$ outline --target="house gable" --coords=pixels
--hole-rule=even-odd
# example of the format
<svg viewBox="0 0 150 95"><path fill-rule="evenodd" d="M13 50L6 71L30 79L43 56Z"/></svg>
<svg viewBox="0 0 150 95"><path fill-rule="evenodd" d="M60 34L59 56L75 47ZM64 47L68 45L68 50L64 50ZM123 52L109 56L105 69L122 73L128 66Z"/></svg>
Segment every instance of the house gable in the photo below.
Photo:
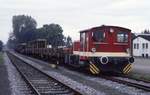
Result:
<svg viewBox="0 0 150 95"><path fill-rule="evenodd" d="M149 40L144 38L140 36L137 36L137 37L133 39L133 43L132 47L133 49L133 56L139 56L146 57L150 56L150 41ZM147 45L146 46L146 44L147 44Z"/></svg>

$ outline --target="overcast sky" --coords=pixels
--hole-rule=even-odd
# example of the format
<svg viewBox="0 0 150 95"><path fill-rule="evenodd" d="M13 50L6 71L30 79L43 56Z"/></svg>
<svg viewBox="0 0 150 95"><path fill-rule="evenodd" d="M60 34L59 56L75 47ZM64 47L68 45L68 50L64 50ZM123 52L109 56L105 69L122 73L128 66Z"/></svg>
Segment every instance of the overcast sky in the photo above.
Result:
<svg viewBox="0 0 150 95"><path fill-rule="evenodd" d="M32 16L37 22L38 23L38 27L42 27L43 24L47 24L54 23L59 24L62 26L65 35L70 35L73 39L74 40L78 40L79 38L79 31L82 30L93 27L94 26L99 26L103 24L107 25L111 25L120 26L128 28L132 30L132 32L136 32L138 33L144 30L145 29L149 29L150 27L150 0L0 0L0 40L1 40L6 43L7 40L10 32L12 31L12 16L15 15L19 15L23 14Z"/></svg>

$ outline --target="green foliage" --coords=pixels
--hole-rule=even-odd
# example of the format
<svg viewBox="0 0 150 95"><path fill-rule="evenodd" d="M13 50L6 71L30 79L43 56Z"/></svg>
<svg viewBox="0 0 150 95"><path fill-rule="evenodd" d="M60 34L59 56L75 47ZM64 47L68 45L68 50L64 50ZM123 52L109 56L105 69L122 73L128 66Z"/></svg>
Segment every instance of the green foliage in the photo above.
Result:
<svg viewBox="0 0 150 95"><path fill-rule="evenodd" d="M27 42L31 40L35 39L35 35L34 37L35 33L37 24L35 20L30 16L20 15L16 16L13 16L13 21L12 19L13 25L13 32L14 36L16 39L16 40L18 43Z"/></svg>
<svg viewBox="0 0 150 95"><path fill-rule="evenodd" d="M48 43L54 47L67 45L65 46L69 47L73 44L72 43L71 37L67 37L66 40L63 34L63 30L61 26L58 24L53 24L55 23L49 24L42 25L44 26L42 27L37 29L36 27L37 25L36 21L30 16L20 15L16 15L18 16L13 16L12 22L13 24L13 31L9 36L9 38L7 44L10 48L14 48L17 44L22 43L28 43L26 42L31 41L37 39L47 39Z"/></svg>
<svg viewBox="0 0 150 95"><path fill-rule="evenodd" d="M1 51L0 54L0 64L3 63L3 55Z"/></svg>
<svg viewBox="0 0 150 95"><path fill-rule="evenodd" d="M66 39L66 45L67 47L71 47L72 45L72 40L70 36L69 35Z"/></svg>
<svg viewBox="0 0 150 95"><path fill-rule="evenodd" d="M38 33L37 34L37 38L47 39L48 42L51 46L52 44L52 47L60 46L64 45L64 40L63 42L64 37L63 33L62 35L63 31L60 25L56 24L48 24L50 25L46 24L44 25L42 26L44 27L37 29Z"/></svg>
<svg viewBox="0 0 150 95"><path fill-rule="evenodd" d="M0 39L0 51L2 51L3 45L3 43Z"/></svg>
<svg viewBox="0 0 150 95"><path fill-rule="evenodd" d="M12 48L12 49L16 47L17 41L16 43L16 39L11 39L9 38L7 42L7 46L10 48Z"/></svg>

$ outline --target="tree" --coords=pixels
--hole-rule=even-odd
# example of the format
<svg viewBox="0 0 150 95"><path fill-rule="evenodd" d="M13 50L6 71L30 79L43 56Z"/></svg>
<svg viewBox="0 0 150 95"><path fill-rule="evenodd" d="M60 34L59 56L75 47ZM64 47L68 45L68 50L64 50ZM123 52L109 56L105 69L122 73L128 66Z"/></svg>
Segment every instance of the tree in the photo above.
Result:
<svg viewBox="0 0 150 95"><path fill-rule="evenodd" d="M0 51L2 51L3 45L3 43L0 39Z"/></svg>
<svg viewBox="0 0 150 95"><path fill-rule="evenodd" d="M72 40L70 36L68 36L66 40L66 45L67 47L71 47L72 45Z"/></svg>
<svg viewBox="0 0 150 95"><path fill-rule="evenodd" d="M46 24L44 25L42 26L44 27L37 29L38 33L37 34L37 38L47 39L48 43L51 45L53 46L51 47L63 46L64 45L64 41L63 38L64 40L64 35L62 34L63 32L62 27L60 25L56 24L48 24L50 25Z"/></svg>
<svg viewBox="0 0 150 95"><path fill-rule="evenodd" d="M150 34L150 31L146 29L141 33L146 34Z"/></svg>
<svg viewBox="0 0 150 95"><path fill-rule="evenodd" d="M9 35L8 41L7 42L7 46L12 49L14 49L16 45L16 39L12 31Z"/></svg>
<svg viewBox="0 0 150 95"><path fill-rule="evenodd" d="M8 41L8 46L12 47L13 49L17 44L22 43L27 43L29 41L37 39L47 39L48 43L51 45L53 46L51 47L63 46L65 45L65 41L64 38L65 38L63 34L63 30L61 26L58 24L53 24L55 23L49 24L47 24L43 25L43 27L36 29L37 24L35 20L30 16L22 15L16 15L18 16L13 16L12 22L13 24L13 31L10 35ZM68 44L66 45L70 46L69 43L70 45L72 41L70 37L68 39L67 37Z"/></svg>
<svg viewBox="0 0 150 95"><path fill-rule="evenodd" d="M20 15L16 15L18 16L13 16L13 21L12 19L13 25L13 34L16 39L17 43L27 42L36 38L35 37L34 35L36 34L35 30L36 32L36 28L37 24L35 20L30 16Z"/></svg>

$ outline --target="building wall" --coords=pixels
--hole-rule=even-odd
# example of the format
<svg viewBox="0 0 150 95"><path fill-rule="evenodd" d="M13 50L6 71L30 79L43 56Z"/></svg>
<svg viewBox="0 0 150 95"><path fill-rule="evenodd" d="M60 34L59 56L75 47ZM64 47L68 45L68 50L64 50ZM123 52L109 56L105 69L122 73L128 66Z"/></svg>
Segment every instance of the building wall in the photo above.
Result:
<svg viewBox="0 0 150 95"><path fill-rule="evenodd" d="M133 56L141 56L142 58L143 54L145 57L147 53L150 58L150 41L147 40L141 37L138 37L134 39L133 42L132 46L133 50ZM142 44L145 43L149 43L148 44L148 48L146 48L146 44L145 45L144 49ZM135 44L139 44L138 49L137 47L135 48L134 46ZM137 46L138 45L136 45L136 46Z"/></svg>

